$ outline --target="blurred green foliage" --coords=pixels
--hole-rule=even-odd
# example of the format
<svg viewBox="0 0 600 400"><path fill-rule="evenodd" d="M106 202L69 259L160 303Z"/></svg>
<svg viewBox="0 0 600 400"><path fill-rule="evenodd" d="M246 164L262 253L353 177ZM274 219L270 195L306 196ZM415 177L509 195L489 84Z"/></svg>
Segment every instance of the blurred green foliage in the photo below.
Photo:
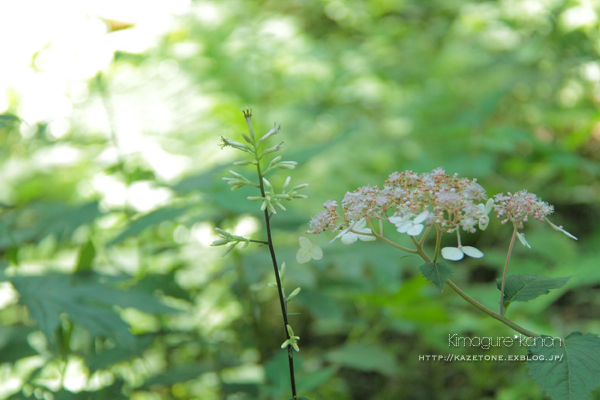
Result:
<svg viewBox="0 0 600 400"><path fill-rule="evenodd" d="M447 335L511 336L510 329L483 315L450 291L441 294L418 273L419 261L378 243L323 244L324 259L301 266L294 261L298 238L326 199L337 199L359 186L381 184L392 171L411 169L420 173L443 165L447 172L478 179L490 194L528 189L555 206L554 221L581 239L577 243L532 221L525 229L532 249L516 248L510 272L554 277L573 276L564 288L524 304L513 304L508 316L533 331L564 338L570 331L600 332L600 272L597 262L600 185L600 62L599 8L580 2L515 0L298 1L226 0L217 2L195 1L155 48L140 54L116 53L110 69L87 83L90 98L72 105L69 133L57 139L48 128L49 121L21 121L17 97L0 119L2 194L0 233L2 306L0 310L0 387L3 398L86 399L289 399L288 377L275 289L268 288L272 273L265 248L252 246L220 259L219 248L210 248L213 227L244 230L263 240L258 205L244 200L250 189L233 192L220 179L236 155L217 147L221 135L236 140L245 126L239 107L253 105L257 130L265 133L275 121L282 124L283 158L301 164L291 173L293 183L309 182L308 198L272 218L278 259L287 263L287 287L303 287L290 312L301 349L296 361L299 393L312 399L539 399L544 397L521 363L461 363L419 362L419 354L449 354ZM485 235L464 235L463 243L484 250L484 259L457 262L453 279L479 301L494 309L498 302L496 287L511 231L493 220ZM520 349L460 350L456 354L516 354Z"/></svg>

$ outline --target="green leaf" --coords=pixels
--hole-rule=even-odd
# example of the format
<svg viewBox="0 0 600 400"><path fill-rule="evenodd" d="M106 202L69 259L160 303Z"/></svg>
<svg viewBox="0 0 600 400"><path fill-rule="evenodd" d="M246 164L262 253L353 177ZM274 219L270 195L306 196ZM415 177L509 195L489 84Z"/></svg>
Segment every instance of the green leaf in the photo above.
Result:
<svg viewBox="0 0 600 400"><path fill-rule="evenodd" d="M566 337L560 346L556 340L537 343L541 346L529 345L527 364L530 374L546 393L555 400L584 400L588 398L594 389L600 385L600 336L588 333L584 335L579 332L573 332ZM538 360L531 360L533 356L543 357L544 361ZM548 336L542 336L542 338L552 338ZM556 361L547 361L551 359L556 359Z"/></svg>
<svg viewBox="0 0 600 400"><path fill-rule="evenodd" d="M427 262L420 267L419 270L425 278L431 282L442 292L445 282L452 277L453 272L452 268L442 263L437 263Z"/></svg>
<svg viewBox="0 0 600 400"><path fill-rule="evenodd" d="M377 344L357 343L351 343L327 353L325 357L328 361L341 364L348 367L364 371L374 371L379 372L385 375L392 375L397 373L398 367L395 358L393 354Z"/></svg>
<svg viewBox="0 0 600 400"><path fill-rule="evenodd" d="M526 302L536 298L541 295L548 294L550 289L556 289L562 287L571 277L566 277L554 278L532 275L511 275L506 278L504 297L504 304L516 301ZM497 279L497 286L500 291L501 289L501 279Z"/></svg>
<svg viewBox="0 0 600 400"><path fill-rule="evenodd" d="M144 335L138 335L132 346L118 346L111 349L94 354L87 358L86 363L91 373L95 372L96 370L109 369L110 366L121 362L130 360L135 357L141 357L143 352L154 342L155 335L149 334Z"/></svg>
<svg viewBox="0 0 600 400"><path fill-rule="evenodd" d="M95 259L96 251L94 245L91 238L83 247L80 251L76 268L76 272L81 272L91 270L93 260Z"/></svg>
<svg viewBox="0 0 600 400"><path fill-rule="evenodd" d="M188 210L188 207L165 207L152 212L146 215L141 216L132 222L127 229L106 244L110 246L121 242L127 238L139 234L149 227L157 225L165 221L170 221L174 220L183 214Z"/></svg>
<svg viewBox="0 0 600 400"><path fill-rule="evenodd" d="M20 359L23 358L38 354L39 353L30 347L27 340L27 335L33 331L33 329L29 327L17 326L6 326L4 327L0 327L0 363L11 362L15 362Z"/></svg>
<svg viewBox="0 0 600 400"><path fill-rule="evenodd" d="M192 302L190 294L177 283L175 279L176 271L174 270L166 274L149 274L129 289L145 293L152 294L157 291L167 296Z"/></svg>
<svg viewBox="0 0 600 400"><path fill-rule="evenodd" d="M11 210L2 216L6 227L0 228L0 249L5 249L29 242L38 242L48 235L55 235L59 242L68 237L80 226L92 222L101 215L98 206L98 202L93 202L81 205L74 206L62 203L37 202L18 210Z"/></svg>
<svg viewBox="0 0 600 400"><path fill-rule="evenodd" d="M118 315L112 306L131 307L153 314L171 312L175 310L161 303L154 296L142 293L121 290L117 288L100 282L101 276L92 273L84 279L76 276L59 274L49 274L41 276L19 276L11 278L11 282L20 295L20 303L28 307L32 318L36 320L42 330L50 339L58 326L60 313L66 313L74 323L79 324L93 334L112 338L119 343L128 346L132 346L134 342L134 337L129 331L129 327Z"/></svg>

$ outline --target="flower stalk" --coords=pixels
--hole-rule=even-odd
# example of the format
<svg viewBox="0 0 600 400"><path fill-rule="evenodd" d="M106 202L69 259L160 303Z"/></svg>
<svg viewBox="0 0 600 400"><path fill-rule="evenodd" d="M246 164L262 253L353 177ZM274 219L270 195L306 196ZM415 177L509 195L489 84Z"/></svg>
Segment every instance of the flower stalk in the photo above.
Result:
<svg viewBox="0 0 600 400"><path fill-rule="evenodd" d="M278 133L281 129L281 125L275 125L271 130L261 137L257 137L252 125L252 111L249 107L242 110L248 129L248 135L242 134L247 144L234 141L222 137L222 147L231 147L250 154L253 159L238 161L233 164L240 166L255 165L258 183L254 183L242 175L234 171L229 171L230 177L222 178L235 190L245 186L257 187L261 196L248 196L247 200L262 202L260 207L264 217L267 240L254 240L235 235L217 228L220 238L211 245L218 246L232 243L227 250L226 254L240 243L244 243L244 248L250 243L257 243L268 246L276 281L268 286L277 288L281 311L285 340L281 348L287 348L288 356L288 365L292 398L297 400L297 394L293 358L293 351L299 351L298 341L299 337L295 335L289 322L287 308L288 303L300 293L301 289L297 288L286 298L283 284L285 269L284 262L280 272L273 242L271 223L271 217L278 212L275 207L286 210L281 201L306 198L306 196L298 193L298 190L305 188L307 184L296 185L290 188L290 176L285 181L282 191L278 193L270 181L265 178L266 174L275 170L283 170L294 169L297 163L293 161L281 161L281 156L274 157L263 170L261 162L264 156L281 149L283 142L262 151L260 150L267 140ZM310 250L312 258L317 257L317 250L311 246Z"/></svg>

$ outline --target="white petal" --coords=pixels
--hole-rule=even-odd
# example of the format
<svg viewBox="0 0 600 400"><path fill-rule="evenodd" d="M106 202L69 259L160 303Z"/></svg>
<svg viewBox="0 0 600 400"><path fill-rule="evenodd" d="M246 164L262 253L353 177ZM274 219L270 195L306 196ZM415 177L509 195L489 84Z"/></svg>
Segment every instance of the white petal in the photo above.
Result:
<svg viewBox="0 0 600 400"><path fill-rule="evenodd" d="M566 235L573 239L578 240L578 238L566 231L564 229L560 229L560 231L564 233Z"/></svg>
<svg viewBox="0 0 600 400"><path fill-rule="evenodd" d="M411 236L416 236L420 234L423 230L424 226L421 224L416 224L409 228L406 233Z"/></svg>
<svg viewBox="0 0 600 400"><path fill-rule="evenodd" d="M350 228L347 228L342 231L329 242L330 243L334 242L337 239L341 237L347 233L349 232Z"/></svg>
<svg viewBox="0 0 600 400"><path fill-rule="evenodd" d="M319 245L314 244L310 252L310 257L315 260L319 260L322 259L323 255L323 252Z"/></svg>
<svg viewBox="0 0 600 400"><path fill-rule="evenodd" d="M358 235L358 238L362 241L375 241L376 239L376 237L375 236L365 235Z"/></svg>
<svg viewBox="0 0 600 400"><path fill-rule="evenodd" d="M525 246L529 248L532 248L526 240L524 236L524 234L517 232L517 236L521 243Z"/></svg>
<svg viewBox="0 0 600 400"><path fill-rule="evenodd" d="M313 245L313 244L308 238L304 237L299 237L299 243L301 248L303 248L310 249Z"/></svg>
<svg viewBox="0 0 600 400"><path fill-rule="evenodd" d="M475 258L481 258L485 255L481 251L474 247L468 246L463 246L462 249L463 252L468 256Z"/></svg>
<svg viewBox="0 0 600 400"><path fill-rule="evenodd" d="M411 222L405 223L404 223L398 226L397 224L397 231L401 233L406 233L409 229L413 227L412 223Z"/></svg>
<svg viewBox="0 0 600 400"><path fill-rule="evenodd" d="M301 248L297 251L296 258L297 262L301 264L306 263L311 260L311 256L308 250L303 248Z"/></svg>
<svg viewBox="0 0 600 400"><path fill-rule="evenodd" d="M493 198L489 198L491 199L488 199L485 206L485 210L486 214L489 214L491 211L493 207L494 203L494 199Z"/></svg>
<svg viewBox="0 0 600 400"><path fill-rule="evenodd" d="M341 241L344 244L348 245L353 243L357 241L358 239L358 235L354 233L350 232L349 232L342 236Z"/></svg>
<svg viewBox="0 0 600 400"><path fill-rule="evenodd" d="M429 211L427 210L421 213L416 217L415 218L413 222L416 224L419 224L425 220L429 214Z"/></svg>
<svg viewBox="0 0 600 400"><path fill-rule="evenodd" d="M361 218L361 219L353 224L351 229L355 231L359 231L365 228L366 224L366 222L365 218Z"/></svg>
<svg viewBox="0 0 600 400"><path fill-rule="evenodd" d="M554 230L560 231L562 232L573 239L578 240L578 238L566 231L561 227L556 225L551 222L546 218L546 220L551 226Z"/></svg>
<svg viewBox="0 0 600 400"><path fill-rule="evenodd" d="M455 261L461 260L464 256L464 254L459 248L455 247L446 247L441 250L442 257L445 259Z"/></svg>
<svg viewBox="0 0 600 400"><path fill-rule="evenodd" d="M393 216L388 218L389 222L395 225L396 224L401 223L403 222L403 218L398 216Z"/></svg>

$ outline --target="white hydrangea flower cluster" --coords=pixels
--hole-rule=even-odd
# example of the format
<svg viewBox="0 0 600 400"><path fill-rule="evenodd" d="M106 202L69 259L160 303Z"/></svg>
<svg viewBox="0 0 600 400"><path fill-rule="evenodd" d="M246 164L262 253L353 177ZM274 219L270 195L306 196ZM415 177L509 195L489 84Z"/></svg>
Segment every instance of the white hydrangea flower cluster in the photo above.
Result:
<svg viewBox="0 0 600 400"><path fill-rule="evenodd" d="M440 167L428 173L418 174L412 171L393 172L384 183L383 188L367 185L345 195L339 208L337 201L329 200L323 204L325 211L320 212L311 219L307 233L319 234L325 231L339 232L334 239L341 238L344 244L354 243L357 239L366 240L375 240L376 236L366 225L372 220L392 223L399 232L413 237L428 233L430 228L434 226L438 232L456 234L458 247L446 247L440 250L442 257L454 261L460 260L466 255L476 258L483 257L483 253L474 247L461 245L460 230L471 233L486 229L490 221L489 214L494 209L503 223L511 221L519 230L531 215L540 220L546 220L552 227L574 238L571 234L547 220L546 216L553 212L553 207L537 198L537 195L522 191L509 195L500 194L488 199L484 189L475 179L459 178L457 174L449 175ZM517 236L525 244L523 233Z"/></svg>
<svg viewBox="0 0 600 400"><path fill-rule="evenodd" d="M495 202L494 208L497 213L497 217L502 220L501 223L504 224L510 221L518 229L523 229L523 223L528 221L528 217L531 216L541 221L545 221L554 229L562 232L566 235L576 240L577 238L562 228L562 226L558 226L549 221L547 216L554 212L554 207L546 202L543 201L534 194L530 193L526 190L522 190L513 194L509 192L505 195L501 193L494 196ZM531 248L523 233L517 231L517 237L524 246Z"/></svg>

